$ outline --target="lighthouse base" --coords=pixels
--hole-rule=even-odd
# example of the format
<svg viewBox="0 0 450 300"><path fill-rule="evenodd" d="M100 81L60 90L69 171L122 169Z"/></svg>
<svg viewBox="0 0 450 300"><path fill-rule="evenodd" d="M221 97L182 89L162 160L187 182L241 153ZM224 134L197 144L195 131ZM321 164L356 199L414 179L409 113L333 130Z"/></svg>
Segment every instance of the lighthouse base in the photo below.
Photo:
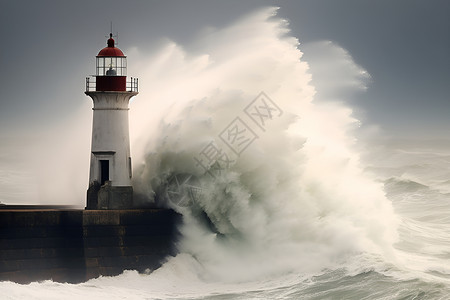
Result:
<svg viewBox="0 0 450 300"><path fill-rule="evenodd" d="M124 209L128 209L133 208L133 188L130 186L111 186L110 182L108 181L102 186L97 182L95 182L90 186L87 192L87 204L86 209L91 210Z"/></svg>

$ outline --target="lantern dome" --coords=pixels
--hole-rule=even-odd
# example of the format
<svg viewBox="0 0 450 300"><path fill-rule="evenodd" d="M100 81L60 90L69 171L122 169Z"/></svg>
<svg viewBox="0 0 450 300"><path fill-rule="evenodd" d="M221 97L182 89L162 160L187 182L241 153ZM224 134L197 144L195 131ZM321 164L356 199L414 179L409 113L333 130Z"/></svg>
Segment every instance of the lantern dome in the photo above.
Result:
<svg viewBox="0 0 450 300"><path fill-rule="evenodd" d="M97 57L125 57L125 56L121 50L119 48L115 47L115 42L113 38L112 39L112 34L110 34L110 38L107 41L107 47L103 48L98 54Z"/></svg>

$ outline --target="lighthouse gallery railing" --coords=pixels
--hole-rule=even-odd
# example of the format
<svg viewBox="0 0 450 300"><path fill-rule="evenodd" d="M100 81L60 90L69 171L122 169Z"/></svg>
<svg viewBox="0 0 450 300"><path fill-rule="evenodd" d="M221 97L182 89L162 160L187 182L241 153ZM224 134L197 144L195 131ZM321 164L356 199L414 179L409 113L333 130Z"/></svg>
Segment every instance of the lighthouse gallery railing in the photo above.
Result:
<svg viewBox="0 0 450 300"><path fill-rule="evenodd" d="M130 77L130 81L126 81L126 91L131 92L138 92L138 78L136 78ZM86 77L86 92L89 92L96 91L96 83L95 76L91 76L93 77Z"/></svg>

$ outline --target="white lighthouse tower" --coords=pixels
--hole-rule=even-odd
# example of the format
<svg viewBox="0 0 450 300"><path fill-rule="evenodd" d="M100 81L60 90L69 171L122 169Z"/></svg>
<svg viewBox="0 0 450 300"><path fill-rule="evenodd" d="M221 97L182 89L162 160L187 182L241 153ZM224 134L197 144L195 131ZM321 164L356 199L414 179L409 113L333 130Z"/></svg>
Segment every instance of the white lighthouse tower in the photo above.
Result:
<svg viewBox="0 0 450 300"><path fill-rule="evenodd" d="M132 174L129 135L128 107L130 98L138 94L137 77L127 81L127 68L126 57L120 49L115 47L115 43L111 33L106 47L100 51L96 57L96 68L95 83L90 77L86 77L86 90L85 94L91 97L93 101L93 122L90 169L89 186L87 193L87 204L86 209L122 209L131 208L133 203L133 190L131 184Z"/></svg>

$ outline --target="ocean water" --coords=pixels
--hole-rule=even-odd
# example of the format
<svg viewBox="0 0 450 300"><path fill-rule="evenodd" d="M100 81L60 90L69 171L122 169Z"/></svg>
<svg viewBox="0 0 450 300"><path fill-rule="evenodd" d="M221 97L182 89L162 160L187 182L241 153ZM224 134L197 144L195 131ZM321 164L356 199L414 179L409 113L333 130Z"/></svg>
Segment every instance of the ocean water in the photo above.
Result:
<svg viewBox="0 0 450 300"><path fill-rule="evenodd" d="M251 249L255 257L242 257L242 266L236 266L234 254L206 253L209 257L205 258L205 254L187 251L169 259L162 268L148 274L140 274L131 270L115 277L103 277L75 285L47 281L21 285L10 282L0 282L1 299L220 299L448 299L450 292L450 268L448 263L450 258L450 234L448 227L450 220L449 193L450 147L429 147L425 142L415 141L413 147L410 142L402 146L383 145L375 153L384 159L367 167L368 172L376 173L399 221L397 229L398 239L393 243L391 256L387 259L380 254L367 251L343 252L330 263L326 257L327 265L322 268L310 268L315 264L322 267L324 262L319 253L321 245L311 240L311 249L288 252L289 247L280 247L267 253L265 249ZM218 263L226 263L229 259L231 264L224 273L215 269ZM209 241L198 245L206 249L218 236L202 236ZM355 237L349 236L347 242L353 244ZM337 255L331 248L327 255ZM261 267L254 266L253 258ZM221 251L234 246L226 245ZM342 226L335 229L342 230Z"/></svg>
<svg viewBox="0 0 450 300"><path fill-rule="evenodd" d="M140 97L131 104L130 116L134 165L134 188L142 199L172 208L183 214L182 238L178 245L179 255L169 258L161 268L142 275L131 269L116 277L102 277L75 285L47 281L21 285L10 282L0 282L0 295L6 299L370 299L448 299L450 292L450 206L448 201L450 193L450 148L449 144L426 141L393 141L372 139L357 129L361 125L343 99L364 91L371 75L356 64L345 50L330 42L321 42L304 46L289 33L287 22L277 17L275 8L267 8L255 12L224 28L208 28L191 45L180 45L166 40L155 53L144 53L137 49L127 49L128 56L143 62L129 73L139 73L142 86ZM304 59L302 49L315 49ZM340 78L334 82L327 69ZM319 62L332 61L326 69Z"/></svg>

